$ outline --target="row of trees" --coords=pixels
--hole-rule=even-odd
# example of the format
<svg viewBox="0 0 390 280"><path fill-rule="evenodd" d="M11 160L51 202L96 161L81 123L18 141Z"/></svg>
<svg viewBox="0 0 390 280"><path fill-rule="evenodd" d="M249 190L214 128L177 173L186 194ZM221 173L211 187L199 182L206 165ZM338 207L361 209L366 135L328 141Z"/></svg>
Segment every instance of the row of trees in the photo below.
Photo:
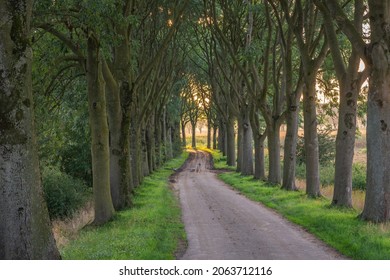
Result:
<svg viewBox="0 0 390 280"><path fill-rule="evenodd" d="M1 192L0 203L0 259L45 259L60 258L52 233L46 205L43 198L36 136L34 125L34 101L43 102L35 105L39 112L41 121L50 122L50 114L56 113L52 108L61 107L63 102L70 104L69 99L81 100L79 111L85 108L83 101L87 102L88 111L91 158L91 168L95 216L93 223L98 226L110 220L116 211L131 206L132 191L142 182L143 177L151 173L165 161L180 152L180 90L183 76L185 55L179 28L186 18L184 12L191 1L115 1L36 1L27 0L23 1L3 1L0 5L1 14L0 49L1 94L0 119L0 181ZM48 133L42 133L39 140L55 141ZM55 161L55 155L48 155L44 164ZM67 145L66 141L58 141L57 148ZM38 124L45 132L45 125Z"/></svg>
<svg viewBox="0 0 390 280"><path fill-rule="evenodd" d="M362 94L362 86L368 78L369 84L367 103L367 194L362 219L377 222L388 221L390 212L387 149L390 140L388 134L388 105L389 87L388 66L390 1L371 0L339 1L304 0L286 1L241 1L209 0L198 6L200 17L192 26L191 51L189 56L196 66L194 70L200 81L206 81L211 90L211 108L219 113L213 122L219 124L220 137L219 148L226 154L228 165L237 165L237 170L243 174L265 179L264 142L267 138L269 157L269 172L267 180L287 190L295 190L296 151L300 113L303 117L306 172L306 195L316 198L320 196L318 125L318 80L324 79L337 81L339 94L337 98L338 114L335 166L335 184L332 205L352 208L352 167L358 110L358 101ZM287 128L284 146L283 173L281 169L280 126L285 123ZM238 125L237 150L236 155L234 127L236 121ZM255 159L251 156L254 148ZM360 67L363 61L365 68Z"/></svg>
<svg viewBox="0 0 390 280"><path fill-rule="evenodd" d="M218 0L150 1L124 0L82 1L22 0L0 2L0 194L0 258L60 258L52 234L42 191L34 123L34 99L39 101L35 108L60 107L64 99L85 100L88 110L92 177L95 211L95 224L100 225L111 219L115 211L131 206L131 192L146 176L179 150L180 121L196 123L201 105L208 122L210 131L219 131L219 148L226 154L228 163L244 174L252 174L259 179L265 179L264 144L266 139L269 153L269 171L267 180L289 190L296 189L295 176L297 133L300 114L303 113L307 190L310 197L320 197L316 83L320 76L337 79L339 86L339 121L337 137L334 205L351 207L352 162L356 128L357 104L363 82L369 78L369 89L367 105L367 197L362 219L378 222L387 221L390 217L388 145L389 101L389 36L390 0L359 0L342 2L330 0L254 0L236 1ZM282 170L280 144L280 126L285 123L287 127ZM51 100L49 106L39 102L45 95ZM365 70L359 68L360 60L364 60ZM237 122L238 136L235 144L235 126Z"/></svg>

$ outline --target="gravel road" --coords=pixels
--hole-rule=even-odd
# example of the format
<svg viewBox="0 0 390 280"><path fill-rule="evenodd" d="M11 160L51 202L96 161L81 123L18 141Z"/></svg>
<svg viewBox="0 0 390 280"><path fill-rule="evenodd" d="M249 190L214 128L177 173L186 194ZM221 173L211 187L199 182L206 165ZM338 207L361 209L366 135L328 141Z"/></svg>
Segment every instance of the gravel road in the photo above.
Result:
<svg viewBox="0 0 390 280"><path fill-rule="evenodd" d="M181 259L187 259L198 260L207 259L211 260L216 259L221 260L225 259L236 260L264 259L279 260L285 259L289 260L310 259L324 260L345 258L299 227L289 222L273 211L256 202L251 201L229 187L217 178L216 174L210 170L209 154L198 151L190 156L182 171L178 173L174 185L179 194L188 242L188 247Z"/></svg>

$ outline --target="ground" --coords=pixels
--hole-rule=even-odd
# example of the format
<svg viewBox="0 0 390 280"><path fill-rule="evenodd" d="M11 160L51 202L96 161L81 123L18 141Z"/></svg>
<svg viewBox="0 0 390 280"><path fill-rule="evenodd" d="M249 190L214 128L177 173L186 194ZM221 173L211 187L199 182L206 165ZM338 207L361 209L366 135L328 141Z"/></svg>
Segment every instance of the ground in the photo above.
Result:
<svg viewBox="0 0 390 280"><path fill-rule="evenodd" d="M188 247L181 258L186 259L313 259L342 259L345 258L297 226L292 224L273 211L256 202L251 201L229 187L217 178L216 174L210 168L209 154L199 151L192 153L185 165L175 178L174 187L179 194L188 242Z"/></svg>

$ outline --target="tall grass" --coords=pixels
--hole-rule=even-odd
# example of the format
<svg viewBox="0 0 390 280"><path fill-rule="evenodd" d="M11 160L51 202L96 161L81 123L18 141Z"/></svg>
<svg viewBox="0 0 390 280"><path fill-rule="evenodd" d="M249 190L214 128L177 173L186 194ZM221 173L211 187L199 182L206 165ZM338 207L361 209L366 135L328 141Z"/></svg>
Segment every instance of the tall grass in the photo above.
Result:
<svg viewBox="0 0 390 280"><path fill-rule="evenodd" d="M100 227L88 227L81 231L79 237L61 249L61 254L64 259L81 259L85 260L116 259L140 259L144 260L153 259L174 259L176 251L181 241L185 239L185 235L184 226L181 220L181 213L178 201L169 186L168 177L173 173L173 169L181 166L187 157L187 153L183 153L181 157L170 161L162 168L143 180L145 181L135 191L132 208L124 211L118 212L112 221Z"/></svg>

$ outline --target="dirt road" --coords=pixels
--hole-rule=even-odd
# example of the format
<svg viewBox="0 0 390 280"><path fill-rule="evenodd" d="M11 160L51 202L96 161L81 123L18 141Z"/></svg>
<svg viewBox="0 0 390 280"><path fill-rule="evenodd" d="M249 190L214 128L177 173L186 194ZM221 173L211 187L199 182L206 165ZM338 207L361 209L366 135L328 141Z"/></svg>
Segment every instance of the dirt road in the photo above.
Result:
<svg viewBox="0 0 390 280"><path fill-rule="evenodd" d="M199 151L192 155L181 172L177 174L175 186L179 193L188 242L188 247L182 259L281 259L338 259L344 258L300 228L290 223L274 212L259 204L251 201L230 188L218 179L215 174L209 170L208 154Z"/></svg>

